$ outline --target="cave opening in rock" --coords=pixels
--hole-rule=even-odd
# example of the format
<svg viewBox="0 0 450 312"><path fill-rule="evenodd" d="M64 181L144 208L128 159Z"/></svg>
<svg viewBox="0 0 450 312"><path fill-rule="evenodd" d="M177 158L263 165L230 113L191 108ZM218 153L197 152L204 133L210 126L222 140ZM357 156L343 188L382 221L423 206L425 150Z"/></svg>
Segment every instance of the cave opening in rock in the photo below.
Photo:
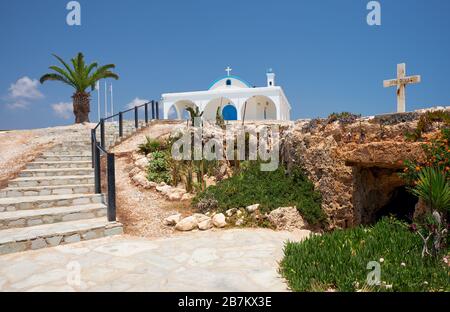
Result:
<svg viewBox="0 0 450 312"><path fill-rule="evenodd" d="M418 200L415 196L408 191L404 185L393 190L391 193L390 199L387 204L378 210L374 215L375 221L379 221L381 219L386 216L393 216L398 219L404 221L408 222L412 222L416 204L417 204Z"/></svg>
<svg viewBox="0 0 450 312"><path fill-rule="evenodd" d="M370 225L375 223L383 217L392 215L401 220L411 222L418 199L408 191L403 180L399 176L399 168L365 167L354 166L353 169L353 199L354 215L356 224Z"/></svg>

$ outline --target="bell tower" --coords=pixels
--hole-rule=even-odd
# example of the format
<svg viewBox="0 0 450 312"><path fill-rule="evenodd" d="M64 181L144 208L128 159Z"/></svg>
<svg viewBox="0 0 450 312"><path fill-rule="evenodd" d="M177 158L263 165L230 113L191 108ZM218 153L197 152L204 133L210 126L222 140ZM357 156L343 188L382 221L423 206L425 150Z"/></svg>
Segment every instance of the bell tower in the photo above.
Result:
<svg viewBox="0 0 450 312"><path fill-rule="evenodd" d="M274 71L270 68L267 72L266 74L267 76L267 87L271 87L275 86L275 73L272 72Z"/></svg>

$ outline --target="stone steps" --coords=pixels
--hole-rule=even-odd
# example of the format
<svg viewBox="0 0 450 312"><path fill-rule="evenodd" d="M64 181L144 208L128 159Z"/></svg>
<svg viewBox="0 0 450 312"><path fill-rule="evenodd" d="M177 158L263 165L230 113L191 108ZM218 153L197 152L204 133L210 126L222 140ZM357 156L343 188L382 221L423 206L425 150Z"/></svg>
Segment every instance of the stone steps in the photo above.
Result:
<svg viewBox="0 0 450 312"><path fill-rule="evenodd" d="M52 169L59 168L92 168L92 162L89 160L86 160L82 161L37 161L30 163L25 167L28 169L47 169L54 168Z"/></svg>
<svg viewBox="0 0 450 312"><path fill-rule="evenodd" d="M77 150L73 150L73 149L61 151L55 150L57 151L51 150L47 151L45 154L45 156L70 156L76 154L74 155L81 156L91 156L91 150L89 147L89 150L83 150L78 152Z"/></svg>
<svg viewBox="0 0 450 312"><path fill-rule="evenodd" d="M0 230L0 254L4 254L28 250L32 250L49 247L107 236L122 234L123 230L121 224L117 222L108 222L105 217L91 219L63 222L33 226L29 227Z"/></svg>
<svg viewBox="0 0 450 312"><path fill-rule="evenodd" d="M22 187L45 186L70 185L82 184L82 185L94 183L94 175L76 175L74 176L58 176L36 177L25 177L17 178L13 180L9 181L8 188L17 187Z"/></svg>
<svg viewBox="0 0 450 312"><path fill-rule="evenodd" d="M53 176L51 177L58 176L76 176L80 175L82 176L89 175L93 174L93 168L54 168L56 169L50 168L44 169L27 169L23 170L19 173L19 177L36 177Z"/></svg>
<svg viewBox="0 0 450 312"><path fill-rule="evenodd" d="M117 222L107 222L107 207L104 194L95 194L94 175L92 164L90 134L87 130L79 133L69 133L63 138L68 141L56 145L47 150L33 161L27 164L25 169L18 173L18 177L8 182L8 187L0 190L0 254L15 252L54 246L123 233L122 225ZM105 135L107 145L115 144L118 139L118 133ZM124 134L133 133L131 129L127 128Z"/></svg>
<svg viewBox="0 0 450 312"><path fill-rule="evenodd" d="M95 184L75 184L73 185L55 185L43 186L21 187L12 187L0 190L0 198L7 197L34 196L52 195L75 194L87 194L95 192Z"/></svg>
<svg viewBox="0 0 450 312"><path fill-rule="evenodd" d="M51 155L47 154L43 154L35 159L35 161L42 162L53 162L66 161L70 162L75 161L92 161L92 157L89 155L82 156L78 155L54 155L56 154Z"/></svg>
<svg viewBox="0 0 450 312"><path fill-rule="evenodd" d="M99 203L103 203L103 194L66 194L64 195L57 195L35 196L13 197L0 198L0 212L7 211L25 210L32 209L38 209L54 207L70 206L79 205Z"/></svg>
<svg viewBox="0 0 450 312"><path fill-rule="evenodd" d="M19 228L59 222L72 221L96 218L105 217L107 212L106 205L100 203L98 204L91 204L87 205L55 207L49 208L30 210L24 210L5 212L0 212L0 230L11 228Z"/></svg>

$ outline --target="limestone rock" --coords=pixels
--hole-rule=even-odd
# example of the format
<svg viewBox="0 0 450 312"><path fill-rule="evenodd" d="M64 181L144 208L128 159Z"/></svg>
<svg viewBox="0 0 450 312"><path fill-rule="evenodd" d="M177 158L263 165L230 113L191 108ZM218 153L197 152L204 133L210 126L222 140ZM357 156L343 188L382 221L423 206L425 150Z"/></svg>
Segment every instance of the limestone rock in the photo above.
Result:
<svg viewBox="0 0 450 312"><path fill-rule="evenodd" d="M260 204L255 204L253 205L247 206L246 209L249 213L252 213L259 209Z"/></svg>
<svg viewBox="0 0 450 312"><path fill-rule="evenodd" d="M174 226L178 223L179 223L182 217L182 215L178 213L170 216L164 219L163 224L169 226Z"/></svg>
<svg viewBox="0 0 450 312"><path fill-rule="evenodd" d="M218 228L222 228L226 226L227 224L225 219L225 215L223 213L219 213L219 214L214 215L212 219L214 226Z"/></svg>
<svg viewBox="0 0 450 312"><path fill-rule="evenodd" d="M181 198L181 201L185 201L192 200L194 196L194 195L189 193L185 193Z"/></svg>
<svg viewBox="0 0 450 312"><path fill-rule="evenodd" d="M197 223L200 223L206 220L212 219L211 218L203 214L197 213L196 212L193 216L197 221Z"/></svg>
<svg viewBox="0 0 450 312"><path fill-rule="evenodd" d="M228 216L229 217L230 217L236 213L237 212L237 208L232 208L228 210L224 213Z"/></svg>
<svg viewBox="0 0 450 312"><path fill-rule="evenodd" d="M199 229L205 231L203 230L208 230L212 228L213 226L213 222L211 218L208 218L198 223L198 227Z"/></svg>
<svg viewBox="0 0 450 312"><path fill-rule="evenodd" d="M192 216L188 217L187 217L181 220L176 224L175 229L179 231L190 231L196 228L198 224L196 217Z"/></svg>
<svg viewBox="0 0 450 312"><path fill-rule="evenodd" d="M156 186L156 190L164 194L166 194L171 191L171 186L165 184L163 185L159 184L161 185Z"/></svg>
<svg viewBox="0 0 450 312"><path fill-rule="evenodd" d="M135 161L135 166L142 170L146 170L146 169L148 165L148 159L145 157L143 157Z"/></svg>
<svg viewBox="0 0 450 312"><path fill-rule="evenodd" d="M296 207L281 207L270 212L268 216L269 221L279 230L288 230L301 229L305 227L305 222L299 213Z"/></svg>
<svg viewBox="0 0 450 312"><path fill-rule="evenodd" d="M148 189L154 186L154 183L148 181L144 172L139 172L139 173L133 176L132 179L133 183L138 186L144 187L144 188Z"/></svg>

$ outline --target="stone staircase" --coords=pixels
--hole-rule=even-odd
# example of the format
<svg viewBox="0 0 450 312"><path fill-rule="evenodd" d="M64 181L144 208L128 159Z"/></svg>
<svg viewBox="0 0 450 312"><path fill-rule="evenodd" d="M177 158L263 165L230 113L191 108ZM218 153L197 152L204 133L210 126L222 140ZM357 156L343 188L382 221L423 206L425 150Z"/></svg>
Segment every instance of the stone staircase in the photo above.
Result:
<svg viewBox="0 0 450 312"><path fill-rule="evenodd" d="M0 190L0 255L10 253L43 248L123 233L122 226L119 222L108 222L106 215L107 211L104 195L94 193L94 174L91 164L91 149L89 128L60 134L65 140L47 151L30 163L20 172L18 177L10 181L7 188ZM115 144L113 131L108 131L106 137L109 145ZM127 126L127 135L130 130Z"/></svg>

